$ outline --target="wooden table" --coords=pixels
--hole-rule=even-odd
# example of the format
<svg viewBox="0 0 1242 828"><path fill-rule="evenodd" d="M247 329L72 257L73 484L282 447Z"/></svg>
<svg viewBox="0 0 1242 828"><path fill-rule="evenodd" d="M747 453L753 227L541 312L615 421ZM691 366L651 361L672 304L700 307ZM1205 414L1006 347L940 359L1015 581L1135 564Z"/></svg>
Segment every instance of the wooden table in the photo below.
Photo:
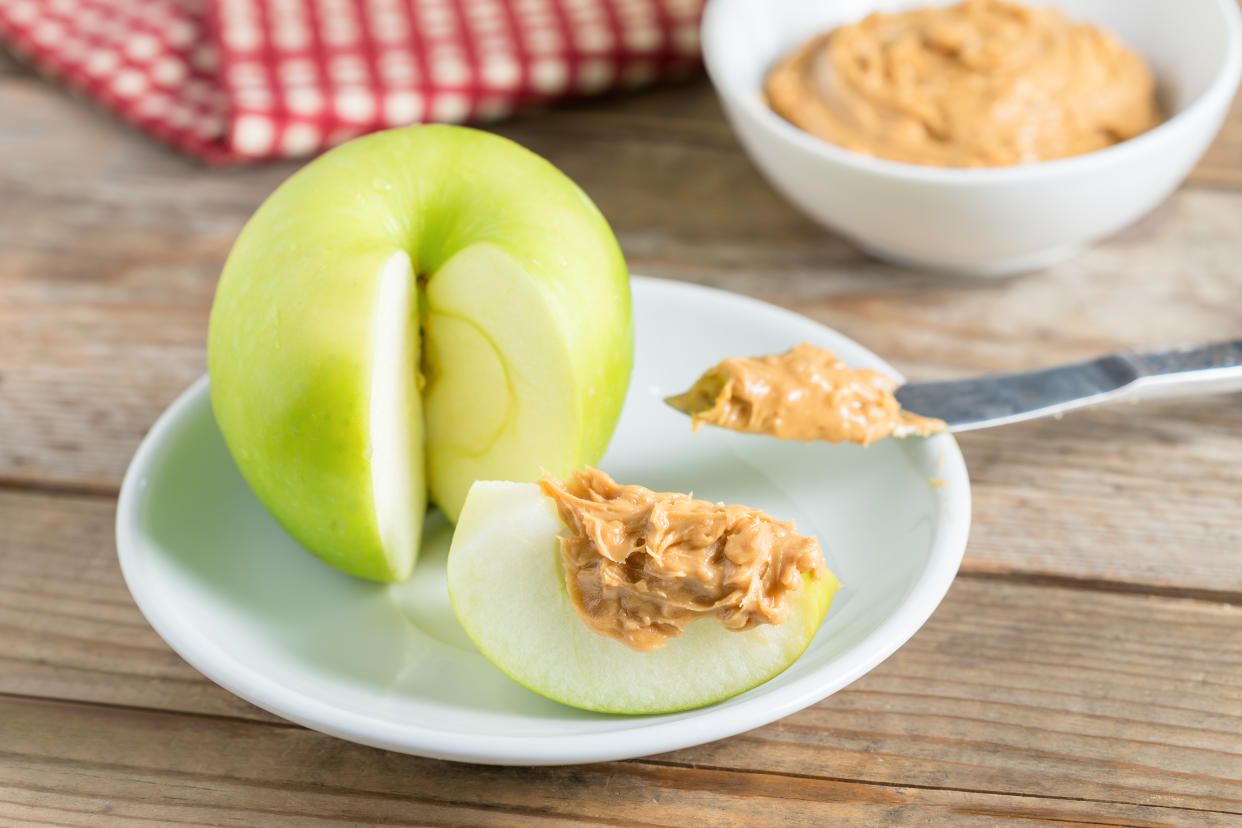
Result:
<svg viewBox="0 0 1242 828"><path fill-rule="evenodd" d="M762 729L721 742L635 761L562 768L492 768L433 761L361 747L297 727L244 703L200 676L162 643L135 609L117 569L112 524L120 476L144 432L173 397L203 371L207 312L222 260L246 217L293 165L211 171L179 158L6 60L0 62L0 786L0 824L547 824L690 825L967 824L994 820L1147 825L1242 825L1242 397L1233 396L1100 410L960 437L974 483L975 522L962 574L928 625L876 671L816 706ZM1030 276L992 282L921 275L871 261L803 218L768 188L738 148L705 82L526 117L498 129L555 161L593 196L614 226L635 272L711 284L796 308L875 349L913 377L938 378L1083 358L1116 348L1242 336L1242 110L1238 110L1190 181L1153 215L1070 263Z"/></svg>

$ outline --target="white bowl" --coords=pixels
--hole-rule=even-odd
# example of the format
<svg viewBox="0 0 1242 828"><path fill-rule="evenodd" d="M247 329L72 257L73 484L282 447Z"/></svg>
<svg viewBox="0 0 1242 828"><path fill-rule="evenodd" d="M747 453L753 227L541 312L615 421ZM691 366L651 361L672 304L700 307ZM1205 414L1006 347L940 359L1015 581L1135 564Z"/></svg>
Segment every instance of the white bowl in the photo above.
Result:
<svg viewBox="0 0 1242 828"><path fill-rule="evenodd" d="M1031 270L1061 260L1138 219L1167 197L1191 170L1220 127L1242 75L1242 17L1234 0L1033 0L1035 4L1056 6L1072 19L1087 21L1112 31L1147 58L1156 76L1160 100L1170 119L1148 132L1110 148L1070 158L1011 167L959 169L922 166L878 159L841 148L803 132L770 110L761 97L764 78L775 62L806 39L872 13L949 3L938 0L710 0L703 19L702 38L707 69L733 127L750 156L771 184L804 212L878 257L928 269L980 275L999 275Z"/></svg>

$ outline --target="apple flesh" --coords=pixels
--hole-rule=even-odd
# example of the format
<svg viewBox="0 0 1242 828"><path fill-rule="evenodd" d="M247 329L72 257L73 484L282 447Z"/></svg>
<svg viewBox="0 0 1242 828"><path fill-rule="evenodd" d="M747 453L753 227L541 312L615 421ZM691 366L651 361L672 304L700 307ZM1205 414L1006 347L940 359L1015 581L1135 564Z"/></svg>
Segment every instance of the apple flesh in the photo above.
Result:
<svg viewBox="0 0 1242 828"><path fill-rule="evenodd" d="M750 689L782 672L807 648L824 617L840 583L827 571L817 579L808 574L803 587L789 596L791 606L786 622L775 626L763 625L744 632L731 632L712 619L698 619L660 650L639 652L589 629L578 616L567 593L557 537L566 530L553 503L534 483L479 481L470 490L452 540L447 567L448 593L459 621L481 652L512 679L541 695L575 707L610 713L645 714L671 712L707 705Z"/></svg>
<svg viewBox="0 0 1242 828"><path fill-rule="evenodd" d="M213 409L230 451L257 497L295 539L326 562L355 575L383 581L404 580L412 572L428 497L455 521L474 479L534 480L544 468L555 474L600 459L615 426L626 392L633 355L628 273L615 238L599 211L577 186L548 162L504 138L461 127L419 126L362 137L322 156L286 181L256 212L241 233L226 263L213 306L207 345Z"/></svg>

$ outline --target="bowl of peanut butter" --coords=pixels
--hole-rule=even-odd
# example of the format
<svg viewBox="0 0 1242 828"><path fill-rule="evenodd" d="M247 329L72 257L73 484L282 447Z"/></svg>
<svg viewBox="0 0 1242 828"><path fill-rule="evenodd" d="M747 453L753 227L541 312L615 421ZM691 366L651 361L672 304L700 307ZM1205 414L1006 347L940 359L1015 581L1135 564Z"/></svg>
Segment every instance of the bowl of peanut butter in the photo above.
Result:
<svg viewBox="0 0 1242 828"><path fill-rule="evenodd" d="M807 215L879 258L924 269L974 275L1003 275L1038 269L1072 256L1152 210L1184 179L1219 130L1242 75L1242 15L1235 0L1037 0L1029 5L1005 0L837 0L710 0L703 19L703 46L708 72L739 140L770 184Z"/></svg>

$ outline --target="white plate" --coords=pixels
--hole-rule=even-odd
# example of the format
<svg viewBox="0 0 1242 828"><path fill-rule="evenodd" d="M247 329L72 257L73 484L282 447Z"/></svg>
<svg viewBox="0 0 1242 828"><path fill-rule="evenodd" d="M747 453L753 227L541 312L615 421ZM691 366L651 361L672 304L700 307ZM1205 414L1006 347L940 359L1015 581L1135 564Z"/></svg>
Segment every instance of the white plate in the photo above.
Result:
<svg viewBox="0 0 1242 828"><path fill-rule="evenodd" d="M661 403L661 396L686 388L703 370L725 356L777 352L806 339L831 349L852 365L891 371L883 361L852 341L794 313L737 295L675 282L634 278L636 360L629 397L603 468L622 481L759 507L819 538L829 566L844 583L810 648L787 671L756 689L704 709L661 716L617 716L578 711L543 698L514 683L478 654L457 623L447 599L443 571L451 528L438 515L429 521L422 556L409 584L377 585L337 573L299 548L258 504L229 457L211 414L206 377L193 385L160 418L138 450L124 481L118 506L117 539L122 571L139 608L168 644L203 674L244 699L296 723L364 744L439 758L502 764L551 764L619 759L682 748L750 730L810 705L860 677L904 643L927 620L953 580L964 550L970 519L969 482L953 437L883 441L868 448L792 443L706 428L691 437L688 420Z"/></svg>

